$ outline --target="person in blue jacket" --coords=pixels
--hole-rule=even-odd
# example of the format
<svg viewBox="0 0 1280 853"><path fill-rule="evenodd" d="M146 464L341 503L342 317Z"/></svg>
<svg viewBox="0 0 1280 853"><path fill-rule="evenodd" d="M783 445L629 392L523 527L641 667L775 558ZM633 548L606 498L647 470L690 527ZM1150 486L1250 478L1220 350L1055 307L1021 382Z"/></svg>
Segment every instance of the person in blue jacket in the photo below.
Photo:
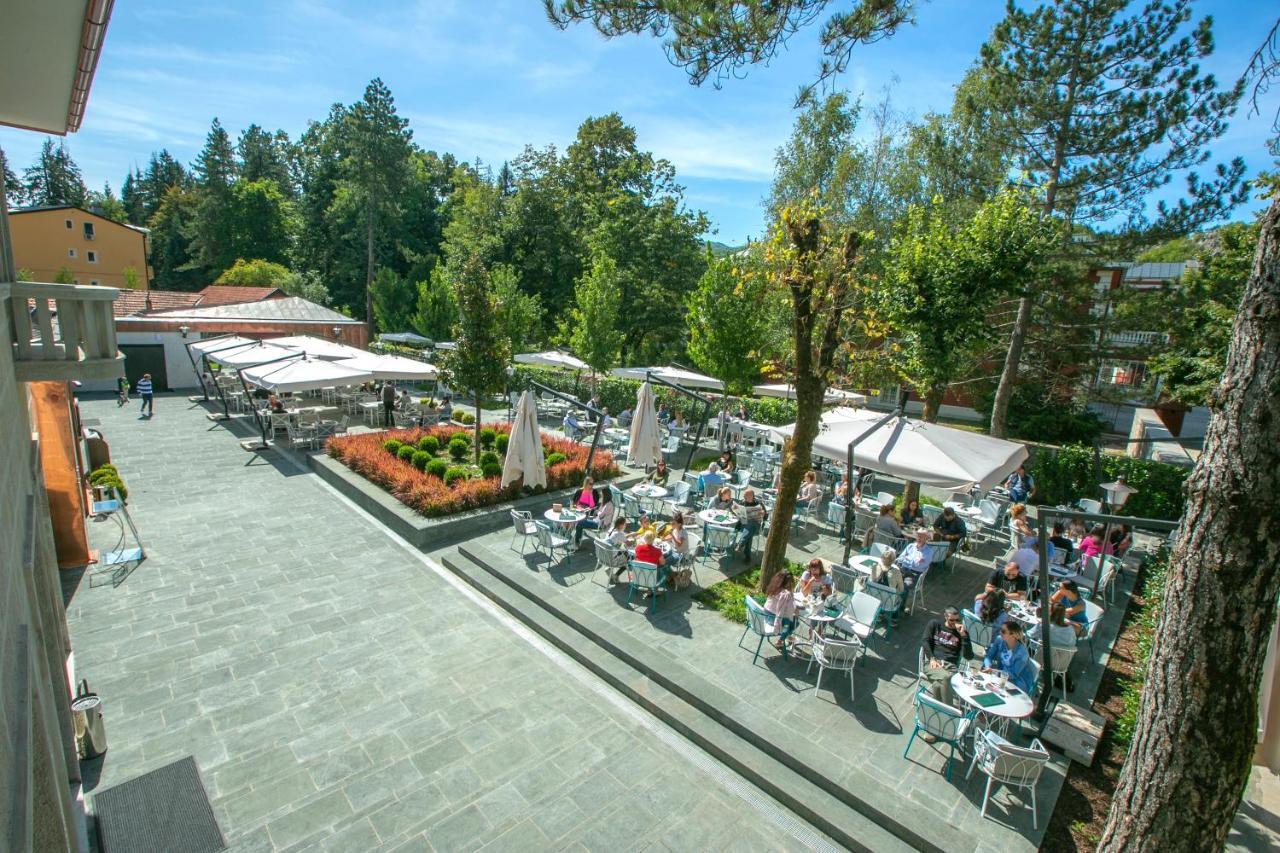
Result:
<svg viewBox="0 0 1280 853"><path fill-rule="evenodd" d="M1022 641L1023 629L1020 623L1010 620L1001 625L998 640L989 646L984 657L984 667L989 671L1005 672L1011 683L1028 694L1032 693L1033 685L1029 654Z"/></svg>

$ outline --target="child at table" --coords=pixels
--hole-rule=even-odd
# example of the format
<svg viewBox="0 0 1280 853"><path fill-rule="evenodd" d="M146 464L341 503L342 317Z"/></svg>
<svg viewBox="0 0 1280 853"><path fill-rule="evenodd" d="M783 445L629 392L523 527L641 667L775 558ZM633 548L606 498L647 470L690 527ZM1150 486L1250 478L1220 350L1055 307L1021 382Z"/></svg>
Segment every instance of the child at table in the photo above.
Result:
<svg viewBox="0 0 1280 853"><path fill-rule="evenodd" d="M763 609L774 618L773 623L774 631L778 633L778 639L773 643L776 648L783 649L783 643L788 641L795 627L795 620L797 608L794 594L795 578L788 570L784 569L773 575L766 590L767 599Z"/></svg>

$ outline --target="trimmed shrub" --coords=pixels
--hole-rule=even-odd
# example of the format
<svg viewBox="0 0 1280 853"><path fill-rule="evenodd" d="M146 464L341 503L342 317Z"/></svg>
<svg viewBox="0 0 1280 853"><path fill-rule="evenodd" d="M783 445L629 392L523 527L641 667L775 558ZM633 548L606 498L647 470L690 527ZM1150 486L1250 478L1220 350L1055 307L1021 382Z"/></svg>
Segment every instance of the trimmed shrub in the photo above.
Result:
<svg viewBox="0 0 1280 853"><path fill-rule="evenodd" d="M463 413L460 419L459 418L460 422L466 425L475 425L475 416L470 413Z"/></svg>
<svg viewBox="0 0 1280 853"><path fill-rule="evenodd" d="M487 450L481 453L479 460L481 466L498 463L500 462L500 458L498 454L492 451Z"/></svg>
<svg viewBox="0 0 1280 853"><path fill-rule="evenodd" d="M554 452L548 455L545 460L546 464L548 467L556 465L566 461L567 457L564 453Z"/></svg>
<svg viewBox="0 0 1280 853"><path fill-rule="evenodd" d="M403 442L393 438L392 439L388 439L382 443L382 448L386 451L393 455L397 455L399 450L403 446Z"/></svg>
<svg viewBox="0 0 1280 853"><path fill-rule="evenodd" d="M461 461L470 451L469 443L456 437L451 439L448 445L448 454L456 461Z"/></svg>
<svg viewBox="0 0 1280 853"><path fill-rule="evenodd" d="M425 471L426 466L435 458L430 454L424 451L418 451L413 451L411 459L413 465L420 471Z"/></svg>
<svg viewBox="0 0 1280 853"><path fill-rule="evenodd" d="M482 464L481 468L483 476L486 478L500 477L503 469L501 464L494 462Z"/></svg>
<svg viewBox="0 0 1280 853"><path fill-rule="evenodd" d="M497 435L495 442L495 448L498 453L505 455L509 442L510 437L509 434L504 432Z"/></svg>
<svg viewBox="0 0 1280 853"><path fill-rule="evenodd" d="M450 486L459 480L464 481L470 479L470 470L465 466L458 465L448 467L444 475L444 482L446 486Z"/></svg>
<svg viewBox="0 0 1280 853"><path fill-rule="evenodd" d="M462 409L454 409L451 414L451 419L458 423L462 423L464 418L466 414Z"/></svg>
<svg viewBox="0 0 1280 853"><path fill-rule="evenodd" d="M479 438L481 447L487 449L492 447L496 440L496 432L491 428L482 428L479 434Z"/></svg>
<svg viewBox="0 0 1280 853"><path fill-rule="evenodd" d="M457 439L464 441L469 447L472 442L472 434L470 431L462 430L452 432L447 438L447 441L451 441Z"/></svg>
<svg viewBox="0 0 1280 853"><path fill-rule="evenodd" d="M439 450L439 440L434 436L427 435L420 438L417 445L419 450L429 453L433 456L437 454Z"/></svg>
<svg viewBox="0 0 1280 853"><path fill-rule="evenodd" d="M448 468L448 464L444 459L432 458L426 465L424 472L439 479L443 479Z"/></svg>
<svg viewBox="0 0 1280 853"><path fill-rule="evenodd" d="M416 452L413 444L403 444L397 451L397 455L400 460L407 462L412 462L413 455Z"/></svg>

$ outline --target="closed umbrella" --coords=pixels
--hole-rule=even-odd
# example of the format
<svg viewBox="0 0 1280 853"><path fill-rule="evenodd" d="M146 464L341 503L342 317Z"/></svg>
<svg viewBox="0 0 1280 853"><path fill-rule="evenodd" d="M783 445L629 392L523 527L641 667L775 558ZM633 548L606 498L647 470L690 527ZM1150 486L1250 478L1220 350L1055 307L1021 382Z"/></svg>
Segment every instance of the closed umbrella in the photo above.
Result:
<svg viewBox="0 0 1280 853"><path fill-rule="evenodd" d="M628 451L628 464L637 467L647 467L654 464L662 458L661 442L655 404L655 397L651 384L647 381L642 383L638 391L636 409L631 425L630 440Z"/></svg>
<svg viewBox="0 0 1280 853"><path fill-rule="evenodd" d="M545 486L547 482L545 462L537 418L536 404L531 391L526 390L521 396L514 415L513 426L509 439L500 485L504 487L523 478L523 485L532 488Z"/></svg>

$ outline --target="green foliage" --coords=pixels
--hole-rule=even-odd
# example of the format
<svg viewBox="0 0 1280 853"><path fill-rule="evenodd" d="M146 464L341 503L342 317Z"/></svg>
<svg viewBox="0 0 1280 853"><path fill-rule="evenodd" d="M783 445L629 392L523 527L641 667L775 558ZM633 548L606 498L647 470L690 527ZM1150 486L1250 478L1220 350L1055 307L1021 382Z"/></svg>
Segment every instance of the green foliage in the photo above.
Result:
<svg viewBox="0 0 1280 853"><path fill-rule="evenodd" d="M1072 398L1058 398L1046 393L1046 389L1024 384L1014 389L1007 413L1007 433L1009 437L1053 445L1090 444L1107 429L1107 424L1100 416L1085 407L1082 401ZM984 430L989 429L989 416L994 389L978 396L975 404L978 411L987 413Z"/></svg>
<svg viewBox="0 0 1280 853"><path fill-rule="evenodd" d="M1190 470L1165 463L1109 454L1101 455L1101 479L1095 476L1093 448L1076 445L1057 448L1039 447L1027 465L1027 469L1036 481L1038 502L1051 505L1073 503L1080 498L1097 499L1101 497L1100 483L1113 481L1123 475L1127 484L1138 490L1116 514L1171 520L1181 517L1185 501L1183 485Z"/></svg>
<svg viewBox="0 0 1280 853"><path fill-rule="evenodd" d="M385 441L382 444L382 448L393 455L398 455L398 451L405 444L397 439L392 438Z"/></svg>
<svg viewBox="0 0 1280 853"><path fill-rule="evenodd" d="M190 291L201 289L209 282L194 256L195 248L191 235L195 228L200 205L200 196L194 188L178 185L166 187L156 204L156 212L145 222L151 230L151 257L154 269L153 286L160 289Z"/></svg>
<svg viewBox="0 0 1280 853"><path fill-rule="evenodd" d="M447 447L449 455L456 461L460 461L466 456L470 449L468 442L460 438L455 437L451 439Z"/></svg>
<svg viewBox="0 0 1280 853"><path fill-rule="evenodd" d="M426 466L434 459L433 455L424 451L419 450L412 452L411 460L413 465L420 470L425 471Z"/></svg>
<svg viewBox="0 0 1280 853"><path fill-rule="evenodd" d="M493 451L485 451L480 454L479 463L482 466L486 464L500 462L500 458L499 454Z"/></svg>
<svg viewBox="0 0 1280 853"><path fill-rule="evenodd" d="M396 452L396 454L401 461L411 462L416 451L414 446L410 444L404 444Z"/></svg>
<svg viewBox="0 0 1280 853"><path fill-rule="evenodd" d="M379 329L390 332L409 330L417 307L417 288L412 283L398 275L394 270L385 267L378 270L371 286L374 315Z"/></svg>
<svg viewBox="0 0 1280 853"><path fill-rule="evenodd" d="M689 328L689 355L698 367L725 383L727 392L735 394L750 393L766 357L773 354L771 314L762 308L774 295L765 271L734 257L710 261L697 289L689 295L686 322Z"/></svg>
<svg viewBox="0 0 1280 853"><path fill-rule="evenodd" d="M106 463L90 472L88 479L91 486L100 486L106 489L114 488L119 494L121 500L127 500L128 490L115 467L111 463Z"/></svg>
<svg viewBox="0 0 1280 853"><path fill-rule="evenodd" d="M568 340L573 351L596 371L606 373L616 364L624 337L617 327L622 298L622 286L616 262L606 255L595 255L589 270L575 284L575 303L567 320Z"/></svg>
<svg viewBox="0 0 1280 853"><path fill-rule="evenodd" d="M548 467L564 462L567 458L565 454L558 452L553 452L546 455L545 462Z"/></svg>
<svg viewBox="0 0 1280 853"><path fill-rule="evenodd" d="M543 307L538 296L524 293L520 287L516 271L507 264L494 265L491 271L492 294L496 305L498 322L505 338L509 340L512 347L520 349L541 339Z"/></svg>
<svg viewBox="0 0 1280 853"><path fill-rule="evenodd" d="M238 257L235 262L212 283L223 286L281 287L282 283L292 274L284 265L261 259L246 260Z"/></svg>
<svg viewBox="0 0 1280 853"><path fill-rule="evenodd" d="M458 306L443 266L437 266L431 271L429 280L417 283L416 306L411 325L416 332L435 341L448 340L458 319Z"/></svg>
<svg viewBox="0 0 1280 853"><path fill-rule="evenodd" d="M279 263L285 262L289 256L293 234L296 230L294 207L276 183L267 179L247 180L241 177L230 186L227 212L230 244L226 247L227 257L238 258L242 257L259 258Z"/></svg>
<svg viewBox="0 0 1280 853"><path fill-rule="evenodd" d="M428 435L420 438L417 444L418 449L428 453L434 456L439 452L439 440L434 436Z"/></svg>
<svg viewBox="0 0 1280 853"><path fill-rule="evenodd" d="M481 448L489 448L493 446L497 437L496 431L491 428L484 428L479 431L479 440Z"/></svg>
<svg viewBox="0 0 1280 853"><path fill-rule="evenodd" d="M451 485L458 481L464 481L470 478L471 472L469 468L465 466L458 465L448 467L443 478L446 485Z"/></svg>
<svg viewBox="0 0 1280 853"><path fill-rule="evenodd" d="M1124 680L1122 695L1123 707L1114 724L1113 736L1122 749L1131 743L1135 729L1146 672L1163 607L1164 594L1168 579L1169 551L1165 549L1143 560L1141 587L1134 593L1141 598L1141 607L1136 613L1135 638L1132 674Z"/></svg>
<svg viewBox="0 0 1280 853"><path fill-rule="evenodd" d="M477 422L474 414L468 412L464 412L459 416L459 421L465 425L472 426Z"/></svg>
<svg viewBox="0 0 1280 853"><path fill-rule="evenodd" d="M229 136L215 117L194 167L196 189L194 214L188 231L190 259L185 268L202 271L206 279L214 278L233 264L236 258L236 230L239 226L234 207L231 189L236 177L236 165Z"/></svg>
<svg viewBox="0 0 1280 853"><path fill-rule="evenodd" d="M426 464L425 473L429 474L438 478L443 479L448 468L448 464L444 459L435 458Z"/></svg>
<svg viewBox="0 0 1280 853"><path fill-rule="evenodd" d="M127 214L123 204L115 195L109 183L104 184L103 191L89 191L85 203L89 210L111 221L123 224L127 222Z"/></svg>
<svg viewBox="0 0 1280 853"><path fill-rule="evenodd" d="M66 284L73 284L75 281L74 275L67 265L62 265L55 273L53 279L53 283Z"/></svg>
<svg viewBox="0 0 1280 853"><path fill-rule="evenodd" d="M505 433L500 433L496 438L494 446L497 452L505 456L509 442L509 434Z"/></svg>
<svg viewBox="0 0 1280 853"><path fill-rule="evenodd" d="M759 589L761 567L757 565L748 570L725 580L714 584L694 594L694 600L720 613L722 617L738 624L746 624L747 620L745 597L749 595L763 605L765 598ZM785 568L798 579L804 570L803 565L786 559Z"/></svg>
<svg viewBox="0 0 1280 853"><path fill-rule="evenodd" d="M497 477L501 477L503 469L502 465L496 462L492 462L486 463L482 462L481 465L482 476L486 478Z"/></svg>
<svg viewBox="0 0 1280 853"><path fill-rule="evenodd" d="M139 288L140 284L140 280L136 268L132 266L127 266L122 269L122 276L124 279L124 285L126 289L135 290Z"/></svg>
<svg viewBox="0 0 1280 853"><path fill-rule="evenodd" d="M451 434L449 438L450 442L454 440L459 440L465 443L470 447L472 440L472 434L468 431L456 431ZM454 415L455 418L461 418L465 413L461 410L457 410Z"/></svg>
<svg viewBox="0 0 1280 853"><path fill-rule="evenodd" d="M54 143L52 139L45 138L35 163L24 171L21 183L21 196L24 204L35 206L72 205L83 208L86 204L88 193L79 168L70 155L65 142Z"/></svg>
<svg viewBox="0 0 1280 853"><path fill-rule="evenodd" d="M476 396L478 407L481 397L499 392L504 388L507 378L505 369L511 358L511 342L501 325L499 312L490 289L490 276L479 256L473 252L464 259L452 279L453 292L461 313L453 329L454 349L446 353L442 363L445 380L452 387L470 389Z"/></svg>

